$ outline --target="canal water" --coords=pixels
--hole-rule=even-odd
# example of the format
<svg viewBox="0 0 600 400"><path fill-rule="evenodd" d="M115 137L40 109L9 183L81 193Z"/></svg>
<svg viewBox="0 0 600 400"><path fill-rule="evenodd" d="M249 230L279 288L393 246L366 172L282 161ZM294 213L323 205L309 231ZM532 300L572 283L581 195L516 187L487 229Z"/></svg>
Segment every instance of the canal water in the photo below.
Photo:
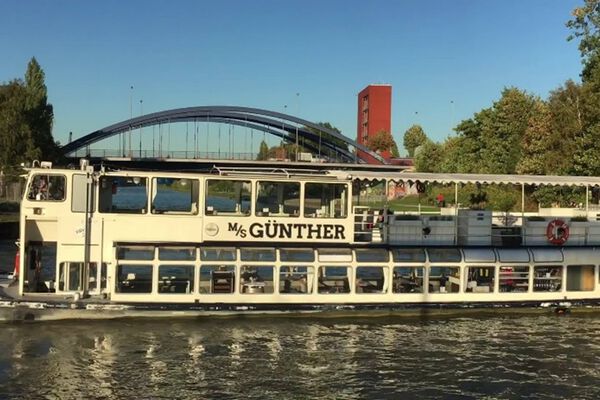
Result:
<svg viewBox="0 0 600 400"><path fill-rule="evenodd" d="M0 398L115 399L124 398L231 399L398 399L402 398L501 399L595 399L600 398L600 318L567 315L410 320L399 318L329 319L325 318L224 318L177 320L138 320L5 324L0 325Z"/></svg>

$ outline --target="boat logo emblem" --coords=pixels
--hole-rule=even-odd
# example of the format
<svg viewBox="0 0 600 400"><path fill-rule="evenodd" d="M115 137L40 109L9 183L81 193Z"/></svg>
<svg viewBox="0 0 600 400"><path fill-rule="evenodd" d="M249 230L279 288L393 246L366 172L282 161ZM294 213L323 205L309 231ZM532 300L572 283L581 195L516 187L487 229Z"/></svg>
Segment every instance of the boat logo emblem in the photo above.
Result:
<svg viewBox="0 0 600 400"><path fill-rule="evenodd" d="M219 227L214 223L210 223L205 226L205 230L206 234L210 236L214 236L218 234L219 231Z"/></svg>

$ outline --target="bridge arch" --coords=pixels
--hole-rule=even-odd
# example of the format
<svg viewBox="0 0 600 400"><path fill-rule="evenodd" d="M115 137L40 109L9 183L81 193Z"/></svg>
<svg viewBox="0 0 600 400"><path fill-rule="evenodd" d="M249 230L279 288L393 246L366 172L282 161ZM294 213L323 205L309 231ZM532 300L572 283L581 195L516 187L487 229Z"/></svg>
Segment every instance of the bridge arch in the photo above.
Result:
<svg viewBox="0 0 600 400"><path fill-rule="evenodd" d="M198 106L161 111L129 119L92 132L63 146L62 151L66 155L87 147L94 143L119 134L142 128L169 123L182 122L209 122L224 123L251 128L276 136L289 143L295 143L297 139L304 138L304 146L316 153L320 150L313 145L316 143L339 154L342 159L347 162L361 162L357 155L363 153L382 163L386 163L383 158L363 145L335 131L309 121L290 115L278 112L255 108L232 106ZM355 152L348 149L349 145Z"/></svg>

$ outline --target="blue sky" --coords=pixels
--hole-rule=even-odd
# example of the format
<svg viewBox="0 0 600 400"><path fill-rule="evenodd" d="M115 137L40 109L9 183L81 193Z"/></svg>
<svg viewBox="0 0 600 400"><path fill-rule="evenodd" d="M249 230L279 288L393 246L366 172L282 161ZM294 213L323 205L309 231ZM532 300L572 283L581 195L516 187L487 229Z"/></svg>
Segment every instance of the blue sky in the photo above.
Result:
<svg viewBox="0 0 600 400"><path fill-rule="evenodd" d="M579 80L581 65L576 42L566 42L569 31L564 27L572 9L584 0L488 0L320 1L316 0L288 1L265 0L231 1L65 1L3 0L0 4L0 82L23 76L28 60L35 55L45 72L50 100L55 110L54 137L65 144L70 130L75 138L129 117L129 87L133 84L134 114L140 114L139 99L143 99L143 113L197 105L239 105L284 111L312 121L327 121L340 128L345 135L356 138L356 94L369 83L388 83L393 86L392 133L401 146L403 132L414 123L420 123L431 138L439 141L450 135L457 122L492 104L505 86L516 86L542 97L568 79Z"/></svg>

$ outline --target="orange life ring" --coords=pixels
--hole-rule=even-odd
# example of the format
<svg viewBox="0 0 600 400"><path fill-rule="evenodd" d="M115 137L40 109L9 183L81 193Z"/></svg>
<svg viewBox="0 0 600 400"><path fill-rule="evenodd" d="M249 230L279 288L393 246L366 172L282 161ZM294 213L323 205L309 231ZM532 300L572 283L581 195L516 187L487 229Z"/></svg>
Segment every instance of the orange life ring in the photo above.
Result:
<svg viewBox="0 0 600 400"><path fill-rule="evenodd" d="M569 227L563 220L559 219L555 219L550 222L547 227L546 232L546 236L549 242L556 245L561 245L565 243L569 237Z"/></svg>

